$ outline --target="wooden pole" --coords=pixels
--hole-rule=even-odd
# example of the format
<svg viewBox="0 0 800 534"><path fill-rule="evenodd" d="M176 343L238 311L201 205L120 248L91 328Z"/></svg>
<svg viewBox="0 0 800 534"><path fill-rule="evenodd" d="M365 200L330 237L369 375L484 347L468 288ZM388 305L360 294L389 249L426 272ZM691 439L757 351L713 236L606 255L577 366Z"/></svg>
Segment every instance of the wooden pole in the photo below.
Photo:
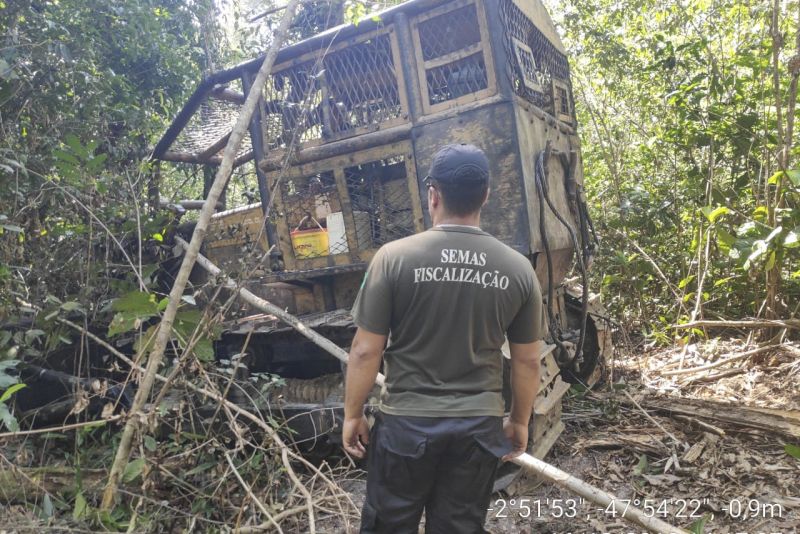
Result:
<svg viewBox="0 0 800 534"><path fill-rule="evenodd" d="M509 460L529 472L572 492L577 494L591 502L607 508L612 505L620 517L658 534L689 534L684 530L673 527L657 518L648 516L641 510L631 505L631 501L621 501L614 496L526 453ZM303 335L341 361L347 363L348 355L345 351L324 337L309 328L293 315L257 296L245 288L239 288L233 280L227 277L224 280L225 286L238 291L239 296L249 304L260 310L274 315L294 328ZM214 276L220 276L221 270L209 260L198 253L197 263ZM175 237L176 243L185 250L190 245L179 237ZM378 385L383 385L385 378L380 372L375 380Z"/></svg>
<svg viewBox="0 0 800 534"><path fill-rule="evenodd" d="M649 516L639 509L633 506L630 501L621 501L614 496L579 479L553 466L526 453L509 460L530 472L542 478L574 493L593 503L600 505L605 509L613 508L617 514L630 522L645 528L649 531L661 534L689 534L686 530L672 526L657 518Z"/></svg>
<svg viewBox="0 0 800 534"><path fill-rule="evenodd" d="M172 326L191 271L194 265L217 202L230 178L236 156L258 101L258 97L271 71L278 52L287 34L299 0L290 0L270 47L253 83L254 90L249 93L227 143L221 163L203 208L200 213L189 245L186 250L182 264L170 293L168 303L158 329L153 347L147 363L146 371L138 388L110 470L108 482L105 489L100 509L107 512L114 504L118 485L129 459L134 435L142 419L143 409L153 386L157 372L163 360L165 349L172 335Z"/></svg>

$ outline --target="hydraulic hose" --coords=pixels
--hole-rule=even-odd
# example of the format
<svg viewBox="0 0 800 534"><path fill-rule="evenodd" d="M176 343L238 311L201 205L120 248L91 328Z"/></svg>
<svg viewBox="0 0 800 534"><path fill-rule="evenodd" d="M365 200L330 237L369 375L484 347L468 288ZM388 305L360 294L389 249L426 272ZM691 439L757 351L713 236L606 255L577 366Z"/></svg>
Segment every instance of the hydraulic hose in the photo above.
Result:
<svg viewBox="0 0 800 534"><path fill-rule="evenodd" d="M543 203L546 203L558 221L567 229L574 247L583 285L582 298L581 322L579 339L575 354L576 359L581 358L585 339L588 310L588 279L583 256L583 250L580 246L573 228L561 215L551 201L545 177L545 169L544 164L545 158L549 151L549 147L538 154L535 167L535 181L540 204L540 230L542 237L542 242L548 261L548 317L550 321L554 321L552 310L552 299L553 287L551 254L544 227L544 214ZM559 347L563 347L554 336L554 340Z"/></svg>

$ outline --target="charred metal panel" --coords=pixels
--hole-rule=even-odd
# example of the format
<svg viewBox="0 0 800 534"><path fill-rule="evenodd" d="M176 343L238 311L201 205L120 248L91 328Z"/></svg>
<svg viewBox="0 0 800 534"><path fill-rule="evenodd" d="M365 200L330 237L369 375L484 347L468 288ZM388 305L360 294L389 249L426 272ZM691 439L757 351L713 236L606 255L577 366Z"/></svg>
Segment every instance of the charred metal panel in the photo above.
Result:
<svg viewBox="0 0 800 534"><path fill-rule="evenodd" d="M421 126L416 129L414 143L417 162L417 173L421 180L426 175L434 154L443 144L456 143L471 143L485 151L491 166L490 192L489 200L482 212L481 222L483 229L526 256L530 251L530 229L523 186L519 152L520 146L513 135L514 113L511 103L500 103L461 113L457 116ZM426 225L430 227L430 218L427 212L427 196L424 188L420 188L420 194L426 215Z"/></svg>
<svg viewBox="0 0 800 534"><path fill-rule="evenodd" d="M503 31L495 35L495 47L502 47L505 51L506 63L498 65L498 76L511 82L514 93L546 112L571 125L575 124L573 100L568 59L549 18L539 2L520 3L513 0L498 0L499 16Z"/></svg>
<svg viewBox="0 0 800 534"><path fill-rule="evenodd" d="M538 155L546 149L549 141L552 150L568 154L572 147L569 135L562 132L558 126L541 118L532 112L526 103L516 99L514 109L517 133L521 149L521 164L525 193L528 200L526 207L529 224L530 248L534 253L545 252L541 235L540 212L544 212L544 229L553 260L553 279L557 284L565 277L571 266L573 246L569 232L558 219L547 204L541 205L536 183L536 163ZM551 202L559 213L573 228L577 229L569 204L566 189L567 172L558 157L552 156L545 161L545 180ZM537 273L545 288L547 277L545 261L537 261Z"/></svg>

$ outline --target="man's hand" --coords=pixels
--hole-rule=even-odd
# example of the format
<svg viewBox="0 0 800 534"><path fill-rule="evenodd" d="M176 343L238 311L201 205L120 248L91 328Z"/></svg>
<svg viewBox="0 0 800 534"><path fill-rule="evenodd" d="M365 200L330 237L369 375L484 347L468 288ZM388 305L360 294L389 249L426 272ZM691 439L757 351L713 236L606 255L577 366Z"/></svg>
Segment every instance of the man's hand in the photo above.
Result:
<svg viewBox="0 0 800 534"><path fill-rule="evenodd" d="M526 452L528 441L528 424L514 422L511 418L505 418L503 429L507 438L511 441L513 448L512 452L506 455L502 459L502 461L507 461L525 452Z"/></svg>
<svg viewBox="0 0 800 534"><path fill-rule="evenodd" d="M351 455L359 459L363 458L366 452L365 446L369 444L369 426L366 416L363 415L360 417L345 419L343 423L343 445L346 452Z"/></svg>
<svg viewBox="0 0 800 534"><path fill-rule="evenodd" d="M364 405L370 391L373 387L380 365L383 352L388 336L372 333L359 327L352 342L349 357L346 373L345 388L345 404L343 428L343 445L347 453L357 458L363 458L366 452L364 445L368 445L369 437L369 427L364 412Z"/></svg>

